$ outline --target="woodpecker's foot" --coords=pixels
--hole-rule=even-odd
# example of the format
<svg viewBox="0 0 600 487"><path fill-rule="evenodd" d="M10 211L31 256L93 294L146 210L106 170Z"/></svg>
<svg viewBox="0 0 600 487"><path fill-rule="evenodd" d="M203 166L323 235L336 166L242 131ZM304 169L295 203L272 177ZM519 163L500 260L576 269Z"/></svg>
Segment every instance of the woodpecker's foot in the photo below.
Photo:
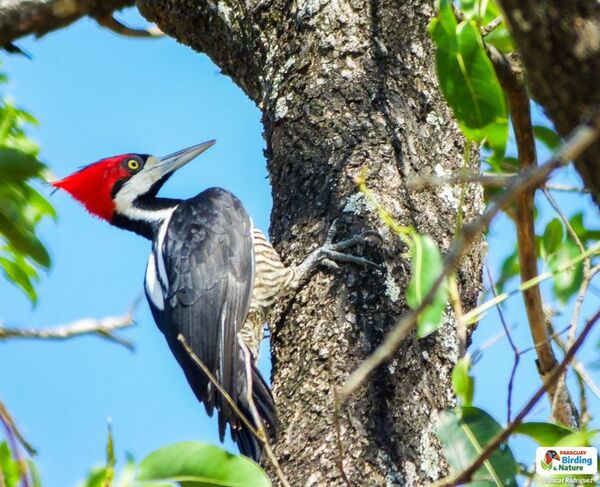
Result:
<svg viewBox="0 0 600 487"><path fill-rule="evenodd" d="M297 276L296 282L299 284L314 270L321 264L335 269L339 269L338 263L351 263L365 267L379 267L378 265L366 258L343 252L345 250L356 245L372 241L374 239L381 240L381 235L375 231L366 231L345 240L333 244L333 240L337 231L337 220L334 221L328 231L325 243L320 247L311 252L304 262L296 268Z"/></svg>

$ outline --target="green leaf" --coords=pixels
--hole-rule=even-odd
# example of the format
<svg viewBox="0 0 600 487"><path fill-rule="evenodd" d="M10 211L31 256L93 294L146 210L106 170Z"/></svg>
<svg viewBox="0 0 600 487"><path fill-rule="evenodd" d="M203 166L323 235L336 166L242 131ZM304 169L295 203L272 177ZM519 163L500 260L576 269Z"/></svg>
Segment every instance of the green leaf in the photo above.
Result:
<svg viewBox="0 0 600 487"><path fill-rule="evenodd" d="M562 142L560 136L552 129L548 127L538 125L534 125L533 129L536 140L537 139L545 145L549 150L554 151L560 146Z"/></svg>
<svg viewBox="0 0 600 487"><path fill-rule="evenodd" d="M559 424L544 422L527 422L519 425L516 430L517 433L528 436L538 443L541 447L547 447L561 445L561 439L573 433L573 430Z"/></svg>
<svg viewBox="0 0 600 487"><path fill-rule="evenodd" d="M42 484L40 475L36 465L35 464L32 460L27 460L27 466L29 473L31 481L31 487L42 487Z"/></svg>
<svg viewBox="0 0 600 487"><path fill-rule="evenodd" d="M549 257L548 262L548 266L553 274L553 290L556 297L561 303L565 304L579 289L583 279L583 262L579 262L561 272L557 272L557 270L568 263L568 261L579 255L580 251L578 247L569 241L566 241L556 252Z"/></svg>
<svg viewBox="0 0 600 487"><path fill-rule="evenodd" d="M11 253L10 249L6 249L12 259L17 266L30 278L34 281L39 281L39 276L35 267L30 264L23 256L17 253Z"/></svg>
<svg viewBox="0 0 600 487"><path fill-rule="evenodd" d="M506 54L510 53L515 50L514 43L510 34L504 22L502 23L486 36L485 35L485 40L486 44L492 45L502 52Z"/></svg>
<svg viewBox="0 0 600 487"><path fill-rule="evenodd" d="M14 148L0 148L0 180L20 180L20 181L39 176L45 166L37 160L35 156L23 152Z"/></svg>
<svg viewBox="0 0 600 487"><path fill-rule="evenodd" d="M0 258L0 267L3 270L5 277L23 291L34 305L37 301L37 296L30 277L27 272L14 262L1 256Z"/></svg>
<svg viewBox="0 0 600 487"><path fill-rule="evenodd" d="M440 0L438 16L430 23L429 32L436 45L436 67L441 90L467 138L479 142L486 141L492 148L503 152L508 138L508 119L505 98L485 49L476 23L472 21L457 23L452 10L452 2L448 0Z"/></svg>
<svg viewBox="0 0 600 487"><path fill-rule="evenodd" d="M600 229L589 229L585 227L583 220L583 212L578 212L569 219L570 224L576 234L584 245L588 243L590 240L595 241L600 240ZM571 240L571 236L567 233L567 237Z"/></svg>
<svg viewBox="0 0 600 487"><path fill-rule="evenodd" d="M504 259L501 265L501 271L500 275L496 284L499 292L504 292L504 288L507 283L511 278L516 276L520 274L520 269L518 253L516 247L513 252Z"/></svg>
<svg viewBox="0 0 600 487"><path fill-rule="evenodd" d="M150 454L140 464L136 481L170 481L185 482L186 487L271 487L271 482L258 465L245 457L231 454L221 448L207 444L195 442L184 442L162 448Z"/></svg>
<svg viewBox="0 0 600 487"><path fill-rule="evenodd" d="M480 454L488 443L503 429L488 413L478 408L472 407L463 407L458 414L451 410L446 410L441 413L438 428L438 437L444 448L445 455L454 472L459 473L469 466ZM517 464L507 444L502 444L472 477L473 482L484 482L476 485L517 486L516 478Z"/></svg>
<svg viewBox="0 0 600 487"><path fill-rule="evenodd" d="M29 113L16 107L8 100L0 95L0 244L4 256L0 264L4 276L23 291L34 304L36 299L33 281L38 279L37 270L30 264L35 263L47 269L50 265L50 258L46 249L36 234L36 226L45 215L56 219L56 212L47 200L30 185L31 179L44 180L47 172L46 166L37 159L39 149L36 143L27 136L23 128L26 124L37 124L37 120Z"/></svg>
<svg viewBox="0 0 600 487"><path fill-rule="evenodd" d="M116 462L114 451L114 444L112 432L112 428L110 422L108 424L108 429L106 449L106 469L105 480L107 485L111 485L114 478L114 469Z"/></svg>
<svg viewBox="0 0 600 487"><path fill-rule="evenodd" d="M31 156L37 157L39 151L39 147L34 141L23 134L19 134L11 137L9 145L13 148Z"/></svg>
<svg viewBox="0 0 600 487"><path fill-rule="evenodd" d="M8 138L10 131L14 126L16 122L17 117L17 113L15 109L12 105L7 104L2 107L0 122L0 146L4 145Z"/></svg>
<svg viewBox="0 0 600 487"><path fill-rule="evenodd" d="M570 434L563 437L559 446L591 446L595 438L598 434L600 430L588 430L574 431Z"/></svg>
<svg viewBox="0 0 600 487"><path fill-rule="evenodd" d="M38 191L29 186L27 186L25 190L26 200L27 204L24 210L25 216L31 223L34 227L43 217L48 216L56 221L57 217L57 214L54 208L45 197L41 195Z"/></svg>
<svg viewBox="0 0 600 487"><path fill-rule="evenodd" d="M429 236L414 234L411 249L411 277L406 294L407 305L413 309L418 308L443 269L442 257L437 245ZM431 304L425 308L419 316L417 327L417 336L421 339L439 328L448 298L447 282L444 280L437 290Z"/></svg>
<svg viewBox="0 0 600 487"><path fill-rule="evenodd" d="M486 25L500 15L500 12L494 0L460 0L458 3L463 14L469 19L473 19L481 25Z"/></svg>
<svg viewBox="0 0 600 487"><path fill-rule="evenodd" d="M16 109L17 119L24 123L27 123L32 125L37 126L39 125L39 121L31 114L21 109L17 108Z"/></svg>
<svg viewBox="0 0 600 487"><path fill-rule="evenodd" d="M474 390L474 381L472 375L470 375L471 363L470 357L466 355L459 360L453 369L452 374L452 381L455 394L460 400L463 406L470 406L472 405Z"/></svg>
<svg viewBox="0 0 600 487"><path fill-rule="evenodd" d="M6 442L2 442L0 445L0 472L2 473L6 487L16 487L21 477L18 463L12 457L11 452Z"/></svg>
<svg viewBox="0 0 600 487"><path fill-rule="evenodd" d="M483 142L495 150L504 151L508 137L508 123L503 121L490 123L480 129L476 128L472 128L464 124L461 124L459 119L459 124L464 136L470 140L477 142Z"/></svg>
<svg viewBox="0 0 600 487"><path fill-rule="evenodd" d="M2 213L4 209L0 208L0 234L7 239L10 245L14 247L20 253L30 257L40 265L45 268L50 268L50 257L45 247L34 233L23 225L19 225L19 222L13 220L7 215Z"/></svg>
<svg viewBox="0 0 600 487"><path fill-rule="evenodd" d="M543 247L546 255L550 255L557 251L561 245L564 237L564 231L562 222L557 218L553 218L546 226L543 237Z"/></svg>
<svg viewBox="0 0 600 487"><path fill-rule="evenodd" d="M107 467L102 467L93 467L90 471L86 479L83 480L77 487L106 487Z"/></svg>

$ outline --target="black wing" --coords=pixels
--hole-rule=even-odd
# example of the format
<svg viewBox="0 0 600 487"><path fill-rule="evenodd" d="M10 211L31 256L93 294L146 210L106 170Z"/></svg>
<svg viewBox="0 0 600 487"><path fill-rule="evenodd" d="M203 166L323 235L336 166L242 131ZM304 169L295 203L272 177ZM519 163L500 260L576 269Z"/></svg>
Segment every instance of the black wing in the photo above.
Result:
<svg viewBox="0 0 600 487"><path fill-rule="evenodd" d="M232 435L243 453L256 459L260 457L260 445L199 367L195 364L177 339L178 334L182 334L191 348L213 374L247 418L253 422L247 403L247 382L243 352L238 341L238 334L246 319L251 300L254 276L254 259L250 220L239 200L228 191L213 187L178 205L169 222L161 252L168 285L163 311L151 306L156 319L197 398L203 402L209 415L218 410L220 436L223 441L226 423L230 423ZM257 408L273 434L276 428L276 412L269 388L253 365L253 394Z"/></svg>

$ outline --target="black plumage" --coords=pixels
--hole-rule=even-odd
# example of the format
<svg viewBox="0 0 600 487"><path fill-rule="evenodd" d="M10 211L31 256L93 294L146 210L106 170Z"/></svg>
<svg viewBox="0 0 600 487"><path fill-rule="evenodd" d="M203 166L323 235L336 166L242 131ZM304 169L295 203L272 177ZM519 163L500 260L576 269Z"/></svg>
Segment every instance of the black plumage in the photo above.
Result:
<svg viewBox="0 0 600 487"><path fill-rule="evenodd" d="M223 441L226 425L230 423L232 436L244 454L258 460L261 454L260 444L197 365L192 360L177 338L181 333L194 352L210 370L247 418L253 423L247 400L247 382L243 350L240 345L238 335L246 320L250 306L254 282L254 256L251 222L241 203L234 195L220 188L211 188L190 199L180 202L171 215L161 249L154 249L158 278L164 273L164 309L159 309L149 295L149 302L155 319L180 365L196 397L203 402L209 415L217 408L220 436ZM251 360L254 402L270 434L274 435L277 428L276 412L270 390ZM161 273L161 259L165 266ZM162 241L155 238L155 245Z"/></svg>
<svg viewBox="0 0 600 487"><path fill-rule="evenodd" d="M311 252L300 265L285 266L274 248L260 230L253 228L250 219L237 198L223 189L211 188L188 200L157 197L159 190L174 172L194 159L214 144L212 140L173 153L162 158L129 153L103 159L52 184L72 194L93 214L120 228L131 231L154 242L146 270L145 290L154 318L183 370L196 397L203 402L210 416L217 408L220 437L223 441L227 423L242 453L257 460L261 458L261 446L252 431L234 411L239 410L250 423L255 423L249 410L248 385L252 383L253 401L271 439L276 436L277 414L270 390L255 365L270 308L286 293L298 289L324 259L366 265L376 265L365 259L341 252L365 240L373 231L334 244L335 224L330 228L325 244ZM178 339L180 335L236 404L234 409L202 369L194 361Z"/></svg>

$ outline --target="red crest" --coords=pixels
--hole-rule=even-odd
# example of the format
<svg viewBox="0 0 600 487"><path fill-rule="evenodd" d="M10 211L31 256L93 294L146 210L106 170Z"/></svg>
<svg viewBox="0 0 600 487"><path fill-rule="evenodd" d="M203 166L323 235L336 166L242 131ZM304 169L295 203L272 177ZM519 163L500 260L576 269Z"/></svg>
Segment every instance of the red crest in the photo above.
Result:
<svg viewBox="0 0 600 487"><path fill-rule="evenodd" d="M85 167L61 180L53 182L52 185L69 193L84 206L93 215L110 222L113 216L115 208L112 193L115 183L130 175L122 163L131 154L126 154L103 159Z"/></svg>

